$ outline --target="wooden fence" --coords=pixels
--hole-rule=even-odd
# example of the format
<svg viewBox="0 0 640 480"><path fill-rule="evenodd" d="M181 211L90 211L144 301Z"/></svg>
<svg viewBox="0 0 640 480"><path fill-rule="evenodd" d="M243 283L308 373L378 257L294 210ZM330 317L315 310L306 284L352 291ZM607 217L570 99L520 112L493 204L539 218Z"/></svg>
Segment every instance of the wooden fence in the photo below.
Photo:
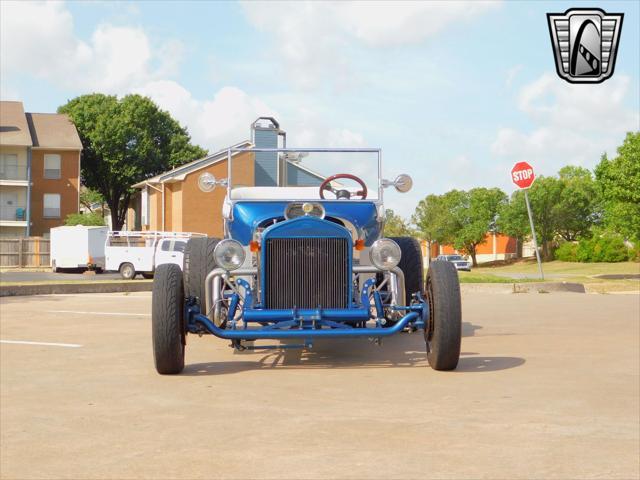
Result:
<svg viewBox="0 0 640 480"><path fill-rule="evenodd" d="M0 267L48 267L50 264L50 240L42 237L12 238L0 238Z"/></svg>

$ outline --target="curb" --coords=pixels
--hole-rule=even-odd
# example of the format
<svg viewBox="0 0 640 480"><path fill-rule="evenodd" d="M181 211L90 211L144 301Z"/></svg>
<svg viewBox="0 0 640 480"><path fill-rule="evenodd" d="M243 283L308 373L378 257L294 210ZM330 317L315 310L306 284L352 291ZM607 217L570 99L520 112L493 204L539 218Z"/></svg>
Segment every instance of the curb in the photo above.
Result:
<svg viewBox="0 0 640 480"><path fill-rule="evenodd" d="M152 291L153 281L149 280L141 280L139 281L105 282L90 282L74 284L38 284L32 285L28 284L9 286L0 286L0 297L63 294L88 293L106 293L133 292Z"/></svg>
<svg viewBox="0 0 640 480"><path fill-rule="evenodd" d="M582 293L586 293L585 287L582 283L559 282L533 282L531 283L502 283L498 284L490 283L461 283L461 289L462 293L469 292L501 294L526 293L542 293L559 292Z"/></svg>
<svg viewBox="0 0 640 480"><path fill-rule="evenodd" d="M540 282L538 283L521 283L513 284L513 293L524 293L533 292L542 293L559 292L582 293L587 293L584 284L567 282Z"/></svg>

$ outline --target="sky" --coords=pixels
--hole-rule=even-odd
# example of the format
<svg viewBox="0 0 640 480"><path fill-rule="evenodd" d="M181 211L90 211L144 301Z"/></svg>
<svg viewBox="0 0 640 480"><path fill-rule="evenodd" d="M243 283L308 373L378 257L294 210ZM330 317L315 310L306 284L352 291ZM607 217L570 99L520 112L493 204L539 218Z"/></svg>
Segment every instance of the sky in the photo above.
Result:
<svg viewBox="0 0 640 480"><path fill-rule="evenodd" d="M149 96L184 125L194 141L212 152L249 138L249 125L257 116L272 115L278 119L291 147L382 147L384 154L384 173L389 179L403 172L412 175L415 187L409 194L387 193L386 206L409 218L419 200L428 194L481 186L513 191L509 173L514 162L528 160L539 175L553 175L566 163L593 168L604 152L613 157L626 132L640 130L640 2L447 1L403 2L170 2L69 2L35 3L1 0L0 5L0 98L23 101L27 112L53 112L72 97L94 92L122 95L135 92ZM601 7L609 13L625 13L614 76L600 85L573 85L556 75L546 15L576 7Z"/></svg>

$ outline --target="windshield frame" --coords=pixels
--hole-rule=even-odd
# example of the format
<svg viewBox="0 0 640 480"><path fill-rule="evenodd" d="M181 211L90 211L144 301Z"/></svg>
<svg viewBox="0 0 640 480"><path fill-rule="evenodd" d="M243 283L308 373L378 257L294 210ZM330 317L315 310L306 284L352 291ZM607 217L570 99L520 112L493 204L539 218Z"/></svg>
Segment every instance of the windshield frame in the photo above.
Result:
<svg viewBox="0 0 640 480"><path fill-rule="evenodd" d="M378 195L378 199L353 199L348 201L353 202L360 202L364 201L379 204L383 204L383 197L384 183L382 177L382 149L378 148L268 148L246 147L231 147L227 149L227 198L233 203L239 200L231 200L231 191L233 187L232 174L232 168L233 154L247 152L295 153L374 153L377 155L378 173L378 186L377 184ZM273 201L269 199L254 199L258 202ZM327 199L323 201L337 201L333 199ZM289 200L295 201L300 199L293 198Z"/></svg>

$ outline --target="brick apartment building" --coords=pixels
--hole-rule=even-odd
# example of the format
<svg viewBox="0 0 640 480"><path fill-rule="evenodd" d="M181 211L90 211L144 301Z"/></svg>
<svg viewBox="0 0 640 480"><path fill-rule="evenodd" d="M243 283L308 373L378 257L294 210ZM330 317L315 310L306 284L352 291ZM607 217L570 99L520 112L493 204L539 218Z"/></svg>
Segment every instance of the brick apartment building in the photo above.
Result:
<svg viewBox="0 0 640 480"><path fill-rule="evenodd" d="M66 216L79 211L80 159L82 145L76 129L65 114L25 113L21 101L1 101L0 106L0 237L48 236L49 229L63 224Z"/></svg>

